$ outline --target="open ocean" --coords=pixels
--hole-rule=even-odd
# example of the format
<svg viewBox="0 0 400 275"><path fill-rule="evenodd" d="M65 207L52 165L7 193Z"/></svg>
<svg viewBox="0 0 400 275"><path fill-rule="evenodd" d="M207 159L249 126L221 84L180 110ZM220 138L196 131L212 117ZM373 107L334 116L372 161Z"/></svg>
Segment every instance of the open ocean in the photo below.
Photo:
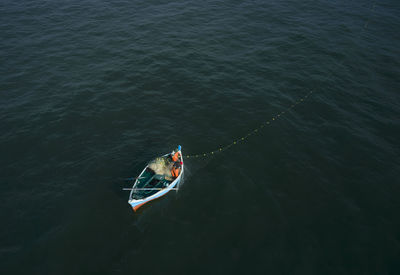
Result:
<svg viewBox="0 0 400 275"><path fill-rule="evenodd" d="M400 2L395 0L313 1L278 0L262 1L125 0L117 1L91 0L1 0L0 8L0 274L365 274L400 274ZM143 206L135 214L127 202L131 185L125 178L138 176L148 161L181 145L184 156L201 154L215 150L244 136L267 121L271 123L245 140L218 154L185 159L184 181L179 190ZM311 91L311 95L294 108L287 109Z"/></svg>

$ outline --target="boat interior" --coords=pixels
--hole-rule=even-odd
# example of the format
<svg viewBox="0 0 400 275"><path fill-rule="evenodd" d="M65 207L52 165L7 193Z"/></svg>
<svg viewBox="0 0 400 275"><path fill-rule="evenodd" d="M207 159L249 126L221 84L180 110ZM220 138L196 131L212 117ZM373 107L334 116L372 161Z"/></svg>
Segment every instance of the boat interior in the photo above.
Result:
<svg viewBox="0 0 400 275"><path fill-rule="evenodd" d="M156 174L153 170L148 167L146 169L141 175L138 179L136 184L133 190L131 199L142 199L150 196L156 193L162 189L168 187L168 185L173 181L165 179L166 178L162 175ZM150 189L148 190L142 190L144 189ZM134 189L139 189L137 190Z"/></svg>
<svg viewBox="0 0 400 275"><path fill-rule="evenodd" d="M165 158L163 158L167 169L157 169L157 174L154 169L150 168L155 166L149 165L138 179L134 187L132 194L131 199L136 199L136 200L145 198L150 196L160 191L160 190L169 186L169 184L173 182L173 177L172 179L169 166L173 167L171 163ZM149 190L142 190L147 189Z"/></svg>

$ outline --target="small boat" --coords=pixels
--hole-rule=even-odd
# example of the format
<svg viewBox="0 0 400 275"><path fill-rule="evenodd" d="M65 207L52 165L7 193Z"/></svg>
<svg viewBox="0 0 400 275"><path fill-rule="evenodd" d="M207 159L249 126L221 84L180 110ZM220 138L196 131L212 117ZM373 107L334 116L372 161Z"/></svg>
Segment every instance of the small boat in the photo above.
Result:
<svg viewBox="0 0 400 275"><path fill-rule="evenodd" d="M181 181L184 169L183 158L180 147L179 145L177 152L173 152L157 158L148 164L136 179L131 191L128 202L132 207L134 211L135 211L148 202L158 198L166 194L172 190L178 190L177 186ZM179 161L180 166L179 174L174 177L171 173L172 168L176 162L172 160L171 156L179 152Z"/></svg>

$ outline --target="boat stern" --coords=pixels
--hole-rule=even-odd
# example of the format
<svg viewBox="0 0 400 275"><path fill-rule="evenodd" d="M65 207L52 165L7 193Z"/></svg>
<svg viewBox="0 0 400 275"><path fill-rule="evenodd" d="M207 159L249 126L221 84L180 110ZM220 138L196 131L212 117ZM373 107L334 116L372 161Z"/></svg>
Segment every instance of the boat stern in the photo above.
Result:
<svg viewBox="0 0 400 275"><path fill-rule="evenodd" d="M131 206L134 212L136 212L140 207L146 203L146 201L142 200L135 200L133 199L128 202Z"/></svg>

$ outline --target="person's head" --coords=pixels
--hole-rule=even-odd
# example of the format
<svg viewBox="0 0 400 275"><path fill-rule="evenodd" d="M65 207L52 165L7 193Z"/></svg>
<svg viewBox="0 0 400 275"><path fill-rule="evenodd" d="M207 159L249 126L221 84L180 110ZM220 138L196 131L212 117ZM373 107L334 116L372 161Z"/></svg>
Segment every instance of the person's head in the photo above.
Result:
<svg viewBox="0 0 400 275"><path fill-rule="evenodd" d="M181 151L181 147L182 146L178 145L178 151Z"/></svg>

